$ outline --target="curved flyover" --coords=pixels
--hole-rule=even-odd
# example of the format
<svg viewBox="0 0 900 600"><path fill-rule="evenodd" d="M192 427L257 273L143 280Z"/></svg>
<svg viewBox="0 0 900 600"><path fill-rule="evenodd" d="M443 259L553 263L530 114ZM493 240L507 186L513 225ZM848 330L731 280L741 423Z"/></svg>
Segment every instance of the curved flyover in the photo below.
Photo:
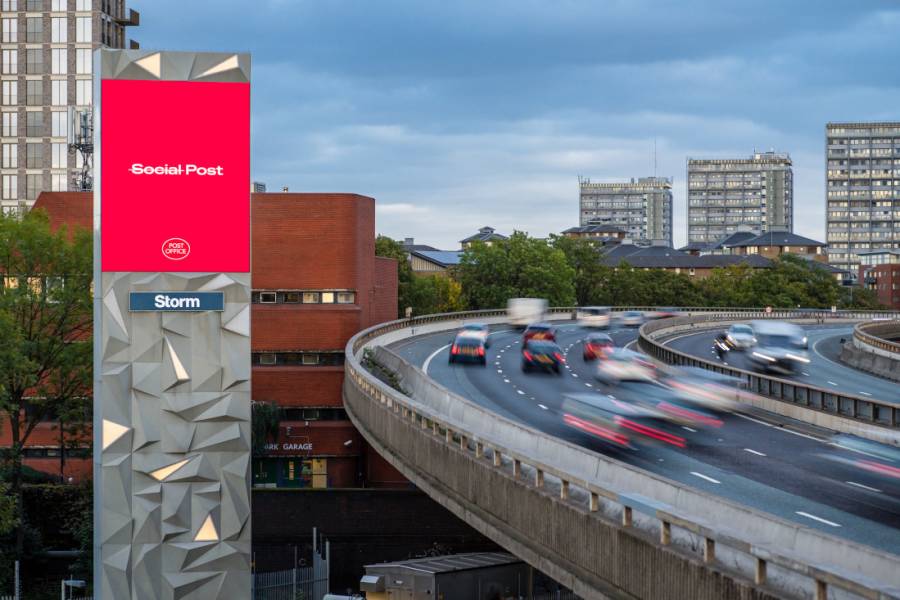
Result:
<svg viewBox="0 0 900 600"><path fill-rule="evenodd" d="M900 320L891 320L862 323L857 324L853 329L852 338L849 343L844 343L840 355L840 360L858 369L872 373L895 382L900 380Z"/></svg>
<svg viewBox="0 0 900 600"><path fill-rule="evenodd" d="M344 398L350 416L373 446L417 485L488 536L585 597L674 597L697 598L790 596L808 593L824 594L828 586L851 589L868 597L891 597L898 582L894 567L899 558L881 548L897 548L900 541L894 528L867 536L881 541L868 546L849 536L836 536L833 527L857 528L866 519L847 513L840 524L821 516L820 508L795 511L794 520L739 499L757 495L751 476L724 477L728 468L710 469L692 456L664 454L667 458L604 455L597 446L552 422L553 393L541 377L521 381L513 363L515 335L500 331L494 335L490 368L451 369L440 356L449 334L466 317L502 321L502 312L437 317L389 324L362 333L348 344ZM359 362L365 348L375 348L375 359L399 377L400 392L374 378ZM584 390L590 385L589 377L572 369L560 380ZM790 501L793 495L776 489L774 496L762 494L763 500ZM736 486L737 496L712 489L725 483ZM634 341L634 333L615 332L621 342ZM756 427L772 429L761 440L781 435L767 424ZM875 512L883 512L885 499L875 498ZM580 334L572 328L569 351ZM431 379L412 363L430 368ZM744 463L756 458L742 449ZM685 472L667 472L668 465ZM395 352L383 348L394 343Z"/></svg>

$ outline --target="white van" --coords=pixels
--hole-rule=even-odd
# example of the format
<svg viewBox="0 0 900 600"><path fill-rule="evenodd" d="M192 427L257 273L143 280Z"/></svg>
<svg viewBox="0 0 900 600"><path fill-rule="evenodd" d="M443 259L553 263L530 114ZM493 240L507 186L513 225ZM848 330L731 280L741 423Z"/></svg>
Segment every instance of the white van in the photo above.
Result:
<svg viewBox="0 0 900 600"><path fill-rule="evenodd" d="M526 327L530 324L543 321L548 304L545 299L529 298L513 298L508 300L507 310L508 320L511 325L522 328Z"/></svg>

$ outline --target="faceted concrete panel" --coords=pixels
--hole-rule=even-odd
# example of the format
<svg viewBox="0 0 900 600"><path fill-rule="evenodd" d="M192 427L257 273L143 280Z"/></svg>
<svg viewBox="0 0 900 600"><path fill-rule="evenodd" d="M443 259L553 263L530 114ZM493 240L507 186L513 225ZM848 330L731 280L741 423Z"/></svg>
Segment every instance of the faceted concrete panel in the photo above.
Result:
<svg viewBox="0 0 900 600"><path fill-rule="evenodd" d="M97 532L101 547L98 589L106 598L248 598L250 593L249 553L250 549L250 403L249 274L169 273L103 273L98 302L103 321L98 336L101 350L95 409L103 434L98 482L100 509ZM226 299L226 311L189 313L128 312L129 291L197 291L202 290L222 291Z"/></svg>

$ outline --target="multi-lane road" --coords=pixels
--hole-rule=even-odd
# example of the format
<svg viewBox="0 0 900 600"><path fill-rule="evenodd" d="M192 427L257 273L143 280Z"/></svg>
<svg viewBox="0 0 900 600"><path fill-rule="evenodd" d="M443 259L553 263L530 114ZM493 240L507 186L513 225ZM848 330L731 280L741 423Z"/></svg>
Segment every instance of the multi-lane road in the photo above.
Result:
<svg viewBox="0 0 900 600"><path fill-rule="evenodd" d="M521 372L521 333L509 329L492 332L487 366L448 364L448 351L454 332L430 334L404 340L391 346L394 351L423 369L439 383L498 414L519 421L566 440L605 453L662 476L716 494L826 532L893 552L900 548L900 485L832 458L853 462L867 457L854 450L834 445L827 432L771 414L737 414L725 416L722 427L710 429L683 427L686 446L646 445L624 450L613 448L563 423L560 410L564 395L576 393L611 393L594 379L594 366L582 360L581 341L588 331L572 323L560 324L557 339L566 356L566 367L561 375ZM818 369L829 370L826 346L833 336L849 335L849 328L811 328L810 333L811 355L819 357L811 362L808 378L818 377ZM836 374L833 383L877 395L891 391L892 385L854 371L859 380ZM672 339L672 346L710 357L712 332ZM626 346L636 340L636 329L613 328L610 333L617 345Z"/></svg>

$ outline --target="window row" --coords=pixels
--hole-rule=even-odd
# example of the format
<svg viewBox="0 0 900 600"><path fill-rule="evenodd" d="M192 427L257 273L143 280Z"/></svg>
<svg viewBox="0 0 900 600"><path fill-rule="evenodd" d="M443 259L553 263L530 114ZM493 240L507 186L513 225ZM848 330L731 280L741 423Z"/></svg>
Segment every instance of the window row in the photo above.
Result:
<svg viewBox="0 0 900 600"><path fill-rule="evenodd" d="M20 198L19 183L19 175L2 175L2 182L0 194L3 200L9 201L22 199L31 200L35 200L41 191L46 191L47 188L43 174L27 174L25 177L25 184L24 197ZM50 191L67 191L69 176L65 173L50 173Z"/></svg>
<svg viewBox="0 0 900 600"><path fill-rule="evenodd" d="M26 127L24 132L26 137L45 137L47 133L43 111L28 111L26 115ZM68 131L68 111L50 111L50 137L67 137ZM0 125L0 135L7 138L19 136L18 117L18 112L3 112L2 117L2 125Z"/></svg>
<svg viewBox="0 0 900 600"><path fill-rule="evenodd" d="M327 351L313 352L300 351L296 352L252 352L251 357L251 365L256 366L343 366L345 357L343 351Z"/></svg>
<svg viewBox="0 0 900 600"><path fill-rule="evenodd" d="M61 452L60 447L25 447L23 450L23 457L27 459L48 458L60 458ZM87 447L83 448L65 448L65 458L75 458L86 459L91 458L91 449Z"/></svg>
<svg viewBox="0 0 900 600"><path fill-rule="evenodd" d="M356 292L343 290L310 290L270 291L258 290L252 292L251 303L257 304L354 304L356 300Z"/></svg>
<svg viewBox="0 0 900 600"><path fill-rule="evenodd" d="M44 80L25 80L26 106L44 106ZM51 92L51 104L55 106L63 106L68 105L68 82L64 80L50 80ZM2 81L2 106L19 106L19 91L20 87L18 81ZM75 104L80 105L92 105L92 80L75 80L76 88Z"/></svg>
<svg viewBox="0 0 900 600"><path fill-rule="evenodd" d="M26 155L25 168L32 169L39 169L44 168L43 147L43 143L25 143ZM66 143L54 143L50 144L51 154L51 159L50 168L57 169L63 169L68 167L68 147ZM19 168L18 153L19 144L2 144L2 168L9 169Z"/></svg>
<svg viewBox="0 0 900 600"><path fill-rule="evenodd" d="M44 55L44 49L25 49L25 74L45 74ZM50 56L50 74L59 75L68 74L68 50L64 48L53 48L49 50ZM0 60L0 73L7 75L17 74L20 72L19 65L19 51L15 49L4 49L2 53L2 60ZM92 57L90 49L75 49L75 73L88 75L92 73Z"/></svg>
<svg viewBox="0 0 900 600"><path fill-rule="evenodd" d="M343 408L336 408L330 407L320 408L298 407L280 407L280 415L282 420L287 421L341 421L348 420L346 412Z"/></svg>
<svg viewBox="0 0 900 600"><path fill-rule="evenodd" d="M50 22L50 39L46 40L43 17L25 17L25 34L24 39L20 39L19 32L19 20L14 17L2 18L2 35L0 39L4 43L17 43L21 42L30 43L52 43L57 44L68 43L68 17L51 17ZM75 17L75 43L92 43L92 17Z"/></svg>

